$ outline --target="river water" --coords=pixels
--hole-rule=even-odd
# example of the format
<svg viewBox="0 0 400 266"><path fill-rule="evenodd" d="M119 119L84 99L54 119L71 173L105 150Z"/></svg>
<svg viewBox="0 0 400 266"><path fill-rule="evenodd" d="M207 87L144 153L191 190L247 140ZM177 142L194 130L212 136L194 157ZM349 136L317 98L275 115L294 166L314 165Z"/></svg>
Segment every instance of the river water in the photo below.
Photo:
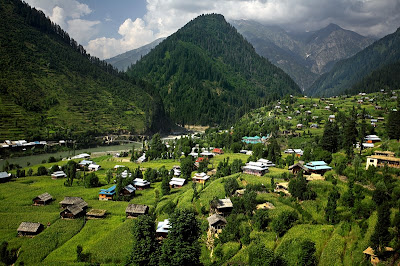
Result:
<svg viewBox="0 0 400 266"><path fill-rule="evenodd" d="M48 158L52 156L56 158L56 159L70 157L74 156L73 151L64 151L60 152L35 155L19 157L9 158L5 160L0 160L0 172L6 160L11 164L18 164L22 167L26 167L28 162L32 165L39 164L44 160L48 161ZM127 151L132 149L133 144L137 148L141 148L143 143L135 142L133 143L125 144L109 146L101 146L94 148L83 149L79 150L75 150L75 155L83 153L91 153L92 157L96 157L98 156L105 155L109 152Z"/></svg>

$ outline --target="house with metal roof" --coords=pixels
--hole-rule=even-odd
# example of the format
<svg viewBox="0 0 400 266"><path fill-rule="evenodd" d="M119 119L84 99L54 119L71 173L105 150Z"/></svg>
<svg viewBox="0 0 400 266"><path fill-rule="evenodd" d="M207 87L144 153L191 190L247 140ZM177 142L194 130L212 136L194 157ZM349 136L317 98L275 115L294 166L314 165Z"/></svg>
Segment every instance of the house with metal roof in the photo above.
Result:
<svg viewBox="0 0 400 266"><path fill-rule="evenodd" d="M22 222L19 226L17 230L19 236L32 236L36 235L42 231L44 227L43 226L41 223L27 222Z"/></svg>
<svg viewBox="0 0 400 266"><path fill-rule="evenodd" d="M186 180L187 179L173 177L170 181L169 184L171 188L181 188L184 184Z"/></svg>
<svg viewBox="0 0 400 266"><path fill-rule="evenodd" d="M242 167L243 173L248 174L260 176L262 176L269 171L267 166L264 164L260 162L253 162L251 161Z"/></svg>
<svg viewBox="0 0 400 266"><path fill-rule="evenodd" d="M400 158L394 157L394 153L389 153L391 152L386 153L377 151L379 152L375 152L375 155L368 156L367 158L366 169L367 169L372 165L376 167L383 167L386 165L389 167L396 168L400 168Z"/></svg>
<svg viewBox="0 0 400 266"><path fill-rule="evenodd" d="M0 182L4 182L8 181L11 175L6 172L0 172Z"/></svg>
<svg viewBox="0 0 400 266"><path fill-rule="evenodd" d="M263 143L268 139L269 135L269 133L267 136L259 137L260 136L248 137L246 136L242 138L242 142L246 143L247 144L252 144Z"/></svg>
<svg viewBox="0 0 400 266"><path fill-rule="evenodd" d="M143 190L147 188L150 188L150 182L146 180L138 178L135 178L133 181L133 186L138 190Z"/></svg>
<svg viewBox="0 0 400 266"><path fill-rule="evenodd" d="M210 177L210 176L203 172L201 173L196 173L192 178L193 182L201 183L204 184Z"/></svg>
<svg viewBox="0 0 400 266"><path fill-rule="evenodd" d="M55 171L57 172L53 172L51 175L51 178L54 179L63 178L67 177L67 176L64 171Z"/></svg>
<svg viewBox="0 0 400 266"><path fill-rule="evenodd" d="M99 193L99 200L104 200L109 201L107 200L112 200L114 196L116 193L115 188L116 190L116 185L114 185L107 189L101 189Z"/></svg>
<svg viewBox="0 0 400 266"><path fill-rule="evenodd" d="M158 222L157 228L156 231L156 237L160 239L166 238L168 236L169 230L171 227L170 222L169 224L169 219L166 219L163 221Z"/></svg>
<svg viewBox="0 0 400 266"><path fill-rule="evenodd" d="M128 197L133 197L135 195L136 189L132 184L128 184L130 185L125 186L122 190L120 194L121 196Z"/></svg>
<svg viewBox="0 0 400 266"><path fill-rule="evenodd" d="M367 135L364 139L365 142L368 143L374 143L379 142L381 141L381 137L380 139L377 135Z"/></svg>
<svg viewBox="0 0 400 266"><path fill-rule="evenodd" d="M33 199L33 205L35 205L39 206L49 204L53 199L53 197L48 193L46 192L34 198Z"/></svg>
<svg viewBox="0 0 400 266"><path fill-rule="evenodd" d="M82 167L85 166L90 166L88 165L93 164L93 161L87 160L83 160L78 164Z"/></svg>
<svg viewBox="0 0 400 266"><path fill-rule="evenodd" d="M93 164L89 164L88 168L90 172L91 171L98 171L101 167L101 166L95 163L91 163Z"/></svg>
<svg viewBox="0 0 400 266"><path fill-rule="evenodd" d="M322 175L326 172L333 169L326 163L323 161L311 161L313 162L308 162L305 166L309 171L310 173L314 173Z"/></svg>

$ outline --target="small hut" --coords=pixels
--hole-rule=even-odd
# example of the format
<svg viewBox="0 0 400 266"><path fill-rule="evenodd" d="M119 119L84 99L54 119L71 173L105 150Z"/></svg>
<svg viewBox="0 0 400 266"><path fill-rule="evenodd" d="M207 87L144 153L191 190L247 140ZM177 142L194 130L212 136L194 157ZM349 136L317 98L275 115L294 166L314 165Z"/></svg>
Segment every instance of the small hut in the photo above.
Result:
<svg viewBox="0 0 400 266"><path fill-rule="evenodd" d="M65 219L73 219L78 218L84 215L85 214L84 209L76 205L72 205L68 206L60 212L60 214L61 218Z"/></svg>
<svg viewBox="0 0 400 266"><path fill-rule="evenodd" d="M86 209L88 205L81 197L67 197L69 196L65 197L63 201L60 202L60 203L63 209L69 206L75 205L83 209Z"/></svg>
<svg viewBox="0 0 400 266"><path fill-rule="evenodd" d="M86 213L87 220L88 219L98 219L105 218L106 214L106 210L100 209L91 209L90 211Z"/></svg>
<svg viewBox="0 0 400 266"><path fill-rule="evenodd" d="M144 215L148 213L149 207L146 205L133 204L129 204L126 209L126 217L129 218L135 218L139 216L140 215Z"/></svg>
<svg viewBox="0 0 400 266"><path fill-rule="evenodd" d="M53 199L53 197L48 193L46 192L38 196L33 199L33 205L40 206L42 206L50 203Z"/></svg>
<svg viewBox="0 0 400 266"><path fill-rule="evenodd" d="M213 214L213 215L207 218L209 225L210 230L214 233L220 233L227 223L226 219L222 216L218 214Z"/></svg>
<svg viewBox="0 0 400 266"><path fill-rule="evenodd" d="M17 230L19 236L32 236L36 235L42 231L43 230L43 226L41 223L27 222L22 222L18 228Z"/></svg>
<svg viewBox="0 0 400 266"><path fill-rule="evenodd" d="M224 199L218 199L216 203L215 210L214 208L215 213L220 214L218 215L226 216L230 214L233 208L233 204L231 200L228 198Z"/></svg>
<svg viewBox="0 0 400 266"><path fill-rule="evenodd" d="M158 239L162 239L167 237L169 232L169 230L171 227L169 221L169 219L165 219L165 220L158 223L156 231L156 236Z"/></svg>

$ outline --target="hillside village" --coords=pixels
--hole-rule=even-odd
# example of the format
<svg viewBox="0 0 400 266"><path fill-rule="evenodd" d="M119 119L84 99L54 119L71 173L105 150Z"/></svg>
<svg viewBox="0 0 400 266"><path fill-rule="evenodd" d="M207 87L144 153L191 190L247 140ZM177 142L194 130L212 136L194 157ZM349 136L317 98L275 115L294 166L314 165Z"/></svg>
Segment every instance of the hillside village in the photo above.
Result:
<svg viewBox="0 0 400 266"><path fill-rule="evenodd" d="M388 264L398 262L399 242L400 153L397 91L382 92L326 98L312 98L291 96L249 113L229 129L208 128L205 133L162 142L158 133L144 146L144 150L132 150L127 157L104 156L95 158L86 153L71 159L14 169L8 166L0 174L1 215L0 238L6 251L1 260L21 264L69 264L77 261L104 264L141 263L151 264L148 252L138 261L138 230L151 231L153 252L161 252L160 259L172 263L167 251L180 248L170 242L176 241L180 223L193 226L193 241L184 244L193 248L193 255L201 264L242 264L259 265L266 262L293 265L305 259L312 265L355 264L370 265L379 261ZM179 254L189 252L181 249Z"/></svg>

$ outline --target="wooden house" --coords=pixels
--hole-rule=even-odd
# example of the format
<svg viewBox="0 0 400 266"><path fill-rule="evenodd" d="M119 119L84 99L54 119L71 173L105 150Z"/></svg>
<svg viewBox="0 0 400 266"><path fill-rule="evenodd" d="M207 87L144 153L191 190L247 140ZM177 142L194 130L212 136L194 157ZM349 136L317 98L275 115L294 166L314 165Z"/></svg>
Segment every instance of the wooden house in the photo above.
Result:
<svg viewBox="0 0 400 266"><path fill-rule="evenodd" d="M328 166L328 164L323 161L311 161L313 162L308 162L305 166L308 170L308 172L322 175L326 172L333 169L331 168L333 167Z"/></svg>
<svg viewBox="0 0 400 266"><path fill-rule="evenodd" d="M400 168L400 158L395 157L388 153L389 154L381 155L376 155L368 156L367 158L366 169L368 169L368 167L372 165L376 167L383 167L386 165L389 167L396 168Z"/></svg>
<svg viewBox="0 0 400 266"><path fill-rule="evenodd" d="M60 203L63 209L64 208L68 208L66 207L74 205L78 206L83 209L86 209L88 205L81 197L65 197Z"/></svg>
<svg viewBox="0 0 400 266"><path fill-rule="evenodd" d="M129 197L133 197L135 194L136 189L133 185L129 184L130 185L125 186L122 190L120 194L120 196Z"/></svg>
<svg viewBox="0 0 400 266"><path fill-rule="evenodd" d="M55 171L57 172L53 172L51 175L51 178L53 179L64 178L68 176L64 173L66 172L60 171Z"/></svg>
<svg viewBox="0 0 400 266"><path fill-rule="evenodd" d="M178 178L174 177L170 180L169 184L171 188L179 188L183 187L184 183L185 183L186 179L182 178Z"/></svg>
<svg viewBox="0 0 400 266"><path fill-rule="evenodd" d="M135 178L133 181L133 186L138 190L143 190L149 188L150 188L150 183L149 181L138 178Z"/></svg>
<svg viewBox="0 0 400 266"><path fill-rule="evenodd" d="M38 196L33 199L33 205L37 205L39 206L49 204L53 199L53 197L48 193L46 192Z"/></svg>
<svg viewBox="0 0 400 266"><path fill-rule="evenodd" d="M88 219L101 219L106 217L106 210L100 209L91 209L90 211L86 213L87 220Z"/></svg>
<svg viewBox="0 0 400 266"><path fill-rule="evenodd" d="M295 164L290 166L288 169L288 170L292 171L293 174L296 175L301 171L303 171L303 173L307 173L309 172L308 168L306 168L303 164L303 162L299 162Z"/></svg>
<svg viewBox="0 0 400 266"><path fill-rule="evenodd" d="M209 229L214 233L220 233L227 223L226 219L222 216L218 214L213 214L207 218L209 225Z"/></svg>
<svg viewBox="0 0 400 266"><path fill-rule="evenodd" d="M77 205L70 205L68 206L60 212L60 214L61 218L66 219L73 219L81 217L85 215L85 213L84 209Z"/></svg>
<svg viewBox="0 0 400 266"><path fill-rule="evenodd" d="M36 235L42 231L44 227L41 223L27 222L22 222L19 226L17 230L18 232L18 236L32 236Z"/></svg>
<svg viewBox="0 0 400 266"><path fill-rule="evenodd" d="M145 205L133 204L129 204L126 209L126 217L129 218L135 218L139 216L140 215L144 215L148 213L149 207Z"/></svg>
<svg viewBox="0 0 400 266"><path fill-rule="evenodd" d="M107 189L101 189L99 193L99 200L104 200L108 201L109 200L113 200L113 198L116 193L115 188L116 190L116 185L114 185Z"/></svg>
<svg viewBox="0 0 400 266"><path fill-rule="evenodd" d="M214 208L215 213L219 214L223 216L226 216L230 214L233 208L233 204L231 200L228 198L224 199L218 199L216 203L215 210Z"/></svg>
<svg viewBox="0 0 400 266"><path fill-rule="evenodd" d="M169 219L165 219L164 221L158 222L157 228L156 231L156 237L159 239L163 239L167 237L169 232L169 230L171 227L170 222L169 224Z"/></svg>

